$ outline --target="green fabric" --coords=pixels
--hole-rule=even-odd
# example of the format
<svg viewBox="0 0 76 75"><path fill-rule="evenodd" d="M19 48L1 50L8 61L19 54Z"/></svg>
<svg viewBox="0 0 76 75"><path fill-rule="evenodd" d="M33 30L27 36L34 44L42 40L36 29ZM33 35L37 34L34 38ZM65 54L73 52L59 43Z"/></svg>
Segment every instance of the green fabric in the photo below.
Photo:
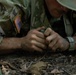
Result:
<svg viewBox="0 0 76 75"><path fill-rule="evenodd" d="M61 5L68 8L72 10L75 10L76 12L76 0L57 0Z"/></svg>
<svg viewBox="0 0 76 75"><path fill-rule="evenodd" d="M0 0L0 9L1 7L0 12L0 25L4 31L7 37L8 36L16 36L16 33L17 35L16 28L12 25L14 25L13 20L15 16L14 13L15 15L14 11L18 14L24 15L22 17L22 21L23 25L22 23L22 29L24 29L25 31L23 31L23 34L25 34L25 32L26 31L27 31L27 30L30 24L30 29L36 28L40 27L45 26L45 28L50 27L52 26L50 24L45 13L44 2L44 0Z"/></svg>
<svg viewBox="0 0 76 75"><path fill-rule="evenodd" d="M34 2L34 0L32 0L31 4L33 7L32 6L33 9L31 13L31 17L32 15L31 20L31 28L37 28L43 26L47 27L46 28L50 26L49 22L48 21L47 16L45 14L45 10L43 4L44 6L44 2L43 1L45 0L35 0L35 1L34 5L35 4L34 6L32 2Z"/></svg>
<svg viewBox="0 0 76 75"><path fill-rule="evenodd" d="M3 75L1 71L1 68L0 71L0 75Z"/></svg>
<svg viewBox="0 0 76 75"><path fill-rule="evenodd" d="M14 9L17 13L20 13L21 12L21 8L25 14L24 15L26 14L26 18L28 18L30 16L30 0L0 0L0 25L4 31L6 35L6 36L15 36L17 33L13 25L13 19L15 16L13 15ZM19 7L20 7L20 8ZM20 9L20 10L19 10Z"/></svg>
<svg viewBox="0 0 76 75"><path fill-rule="evenodd" d="M19 6L21 10L23 10L25 18L25 21L23 22L23 26L21 26L25 28L23 29L27 29L29 22L30 22L30 20L28 18L30 17L30 13L31 15L31 21L30 25L31 23L30 28L30 29L35 28L41 27L42 26L49 27L50 25L48 21L46 15L45 17L45 12L43 4L44 3L43 0L0 0L0 2L2 5L3 8L4 6L3 10L0 10L1 11L4 13L0 13L0 25L4 31L7 37L8 36L14 36L18 33L17 32L13 30L16 28L13 29L12 23L11 19L12 21L15 16L14 17L12 13L14 8L18 13L20 10L19 11L17 6ZM27 20L28 20L29 20L28 22Z"/></svg>

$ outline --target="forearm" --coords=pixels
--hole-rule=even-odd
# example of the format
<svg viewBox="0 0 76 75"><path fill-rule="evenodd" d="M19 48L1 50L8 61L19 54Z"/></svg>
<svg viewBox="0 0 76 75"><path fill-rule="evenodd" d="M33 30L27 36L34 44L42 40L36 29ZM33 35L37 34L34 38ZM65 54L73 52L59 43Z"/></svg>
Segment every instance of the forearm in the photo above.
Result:
<svg viewBox="0 0 76 75"><path fill-rule="evenodd" d="M0 44L0 54L4 53L8 53L13 52L19 49L21 49L21 39L19 38L5 38L1 41L3 42Z"/></svg>

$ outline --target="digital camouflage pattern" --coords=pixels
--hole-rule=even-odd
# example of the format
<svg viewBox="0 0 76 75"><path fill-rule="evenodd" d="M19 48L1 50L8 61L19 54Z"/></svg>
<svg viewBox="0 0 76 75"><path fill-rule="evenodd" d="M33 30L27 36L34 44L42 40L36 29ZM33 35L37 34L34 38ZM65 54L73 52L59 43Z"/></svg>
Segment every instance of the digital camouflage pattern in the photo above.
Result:
<svg viewBox="0 0 76 75"><path fill-rule="evenodd" d="M48 27L50 26L50 22L49 24L47 17L45 13L44 4L44 0L32 0L31 2L32 8L31 12L32 10L31 15L31 24L32 28L35 28L43 26ZM33 1L34 3L36 5L33 5Z"/></svg>
<svg viewBox="0 0 76 75"><path fill-rule="evenodd" d="M14 26L14 22L13 24L14 19L16 16L17 15L23 15L22 18L23 20L22 25L23 23L22 27L23 29L27 29L29 24L30 24L30 28L32 29L33 28L41 27L42 26L46 26L47 27L51 25L49 23L46 16L45 15L44 11L43 0L31 0L33 1L29 0L0 0L0 12L1 10L0 14L1 18L0 16L0 25L5 33L6 36L15 36L17 33L16 28ZM30 17L30 13L31 15L31 23L30 20L28 18Z"/></svg>
<svg viewBox="0 0 76 75"><path fill-rule="evenodd" d="M26 32L30 29L36 28L44 26L46 27L44 28L51 27L50 23L47 18L47 16L45 12L44 4L44 0L0 0L0 25L5 33L5 35L9 37L10 36L16 36L17 34L18 33L14 23L14 21L16 17L17 16L21 16L22 25L21 28L23 30L22 34L25 35ZM71 21L73 24L73 20L71 17ZM74 18L75 20L76 18L76 17ZM0 31L1 33L1 29ZM66 26L65 27L66 29Z"/></svg>
<svg viewBox="0 0 76 75"><path fill-rule="evenodd" d="M26 20L30 13L30 10L26 10L30 8L29 7L30 2L29 4L30 0L0 0L0 25L5 33L6 36L16 36L17 33L15 27L14 26L14 22L13 24L14 19L16 16L17 15L22 15L22 14L24 11L24 14L25 12L24 17L26 13L26 18ZM22 11L20 10L23 10L23 12ZM25 20L25 22L26 22L26 21Z"/></svg>

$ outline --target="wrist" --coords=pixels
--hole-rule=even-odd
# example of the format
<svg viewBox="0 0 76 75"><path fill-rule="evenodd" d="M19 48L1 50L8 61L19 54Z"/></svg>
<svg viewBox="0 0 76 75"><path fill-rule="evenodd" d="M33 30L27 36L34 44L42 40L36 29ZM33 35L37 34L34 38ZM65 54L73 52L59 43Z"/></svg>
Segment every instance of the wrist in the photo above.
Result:
<svg viewBox="0 0 76 75"><path fill-rule="evenodd" d="M20 39L20 48L24 50L25 44L25 38L23 37L21 38Z"/></svg>
<svg viewBox="0 0 76 75"><path fill-rule="evenodd" d="M22 49L23 38L19 38L19 48Z"/></svg>
<svg viewBox="0 0 76 75"><path fill-rule="evenodd" d="M75 50L75 41L73 37L67 37L66 39L69 43L69 45L67 50L71 51Z"/></svg>

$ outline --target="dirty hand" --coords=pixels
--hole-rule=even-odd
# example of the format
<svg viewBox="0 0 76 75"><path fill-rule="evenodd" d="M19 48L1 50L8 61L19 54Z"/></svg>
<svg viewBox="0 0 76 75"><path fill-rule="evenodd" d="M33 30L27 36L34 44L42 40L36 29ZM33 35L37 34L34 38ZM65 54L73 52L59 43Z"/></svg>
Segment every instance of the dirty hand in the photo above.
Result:
<svg viewBox="0 0 76 75"><path fill-rule="evenodd" d="M48 48L52 50L53 51L55 51L59 49L62 51L63 51L67 50L69 46L69 42L65 39L62 37L57 33L50 28L47 28L45 32L44 33L45 37L46 35L46 42L48 46Z"/></svg>
<svg viewBox="0 0 76 75"><path fill-rule="evenodd" d="M45 38L43 33L39 31L44 28L42 27L35 29L29 31L27 35L21 39L23 40L22 43L22 48L29 51L41 51L46 48L45 42Z"/></svg>

